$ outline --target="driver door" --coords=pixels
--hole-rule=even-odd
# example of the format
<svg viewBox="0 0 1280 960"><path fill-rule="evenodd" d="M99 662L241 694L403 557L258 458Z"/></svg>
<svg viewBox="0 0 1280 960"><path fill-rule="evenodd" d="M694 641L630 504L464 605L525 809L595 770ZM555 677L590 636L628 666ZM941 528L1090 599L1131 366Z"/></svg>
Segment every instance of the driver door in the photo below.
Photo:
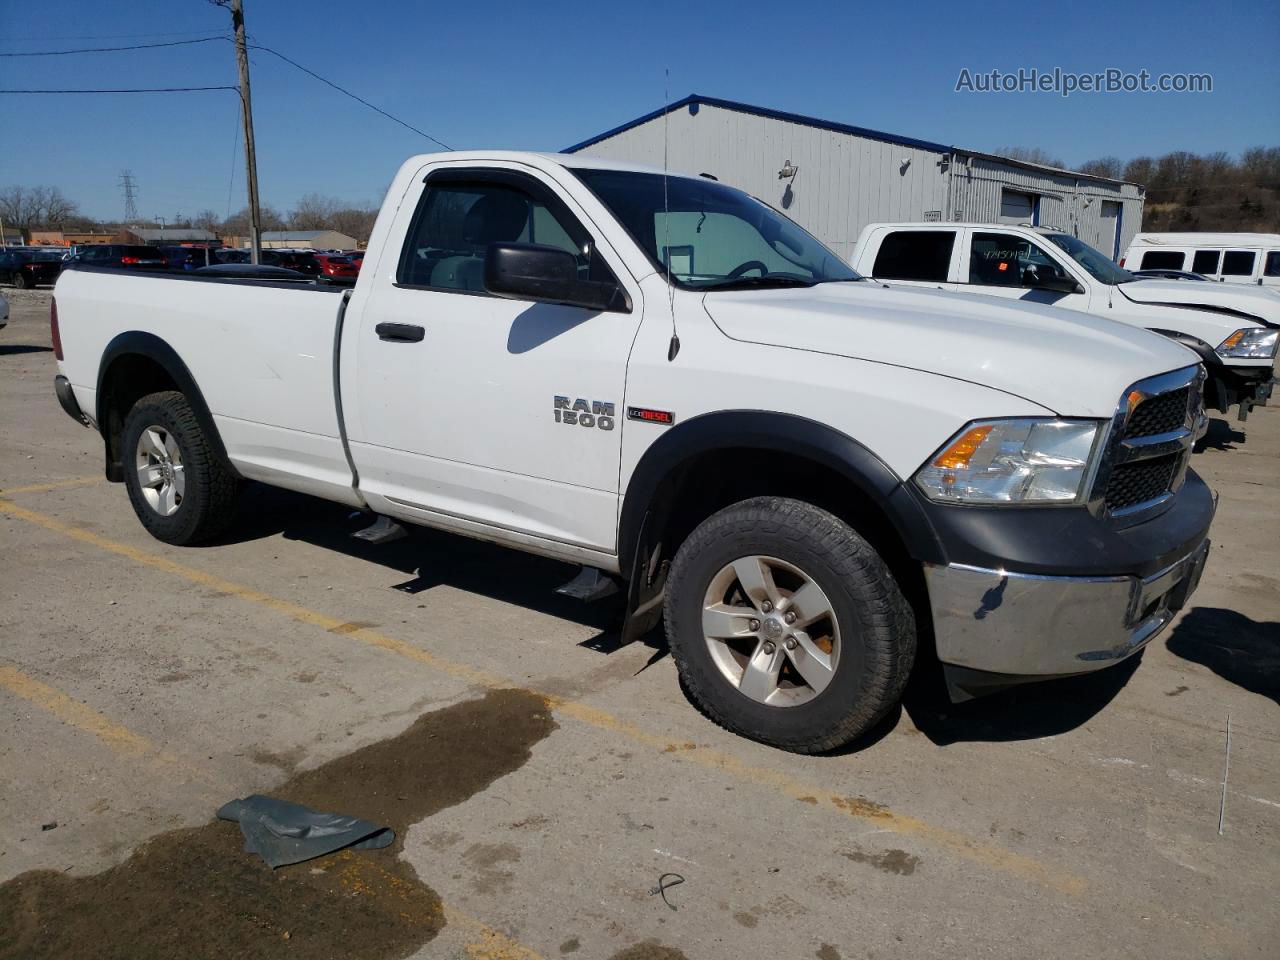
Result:
<svg viewBox="0 0 1280 960"><path fill-rule="evenodd" d="M1021 234L975 229L967 229L963 247L957 289L964 292L1004 297L1087 312L1089 306L1088 285L1080 280L1075 271L1066 265L1048 244L1042 245ZM1084 292L1072 293L1037 288L1037 280L1042 276L1075 281Z"/></svg>
<svg viewBox="0 0 1280 960"><path fill-rule="evenodd" d="M626 363L642 312L639 286L569 196L535 171L438 165L425 179L419 174L401 205L390 236L406 238L402 249L386 248L377 264L378 276L356 319L355 388L348 431L362 491L378 511L480 533L485 526L585 550L614 552ZM582 278L621 281L630 304L614 311L501 298L485 291L484 268L488 245L499 241L555 246L576 254Z"/></svg>

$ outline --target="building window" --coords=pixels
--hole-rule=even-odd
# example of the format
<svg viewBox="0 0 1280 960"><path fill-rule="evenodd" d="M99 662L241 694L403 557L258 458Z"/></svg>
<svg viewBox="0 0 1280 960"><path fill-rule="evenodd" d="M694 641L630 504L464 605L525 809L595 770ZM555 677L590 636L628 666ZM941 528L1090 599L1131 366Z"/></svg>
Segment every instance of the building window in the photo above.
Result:
<svg viewBox="0 0 1280 960"><path fill-rule="evenodd" d="M887 235L881 245L873 266L873 277L881 279L947 282L955 236L955 231L896 231Z"/></svg>
<svg viewBox="0 0 1280 960"><path fill-rule="evenodd" d="M1185 253L1175 251L1149 250L1143 253L1140 269L1144 270L1155 269L1167 269L1182 270L1185 262Z"/></svg>

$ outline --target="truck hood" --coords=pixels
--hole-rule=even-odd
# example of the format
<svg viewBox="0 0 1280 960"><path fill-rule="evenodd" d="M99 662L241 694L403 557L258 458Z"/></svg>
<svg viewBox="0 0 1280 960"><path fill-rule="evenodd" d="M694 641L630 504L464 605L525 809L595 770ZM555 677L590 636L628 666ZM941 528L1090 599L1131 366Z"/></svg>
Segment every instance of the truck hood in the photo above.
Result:
<svg viewBox="0 0 1280 960"><path fill-rule="evenodd" d="M1269 326L1280 326L1280 295L1264 287L1208 281L1203 282L1180 280L1143 279L1119 284L1115 288L1129 301L1153 305L1193 308L1213 308L1234 311Z"/></svg>
<svg viewBox="0 0 1280 960"><path fill-rule="evenodd" d="M910 287L889 287L868 281L822 284L809 288L708 292L703 305L718 328L729 338L741 341L825 353L920 370L993 388L1029 400L1064 416L1111 417L1122 392L1135 381L1200 362L1196 354L1166 338L1131 326L1073 311L984 296L962 295Z"/></svg>

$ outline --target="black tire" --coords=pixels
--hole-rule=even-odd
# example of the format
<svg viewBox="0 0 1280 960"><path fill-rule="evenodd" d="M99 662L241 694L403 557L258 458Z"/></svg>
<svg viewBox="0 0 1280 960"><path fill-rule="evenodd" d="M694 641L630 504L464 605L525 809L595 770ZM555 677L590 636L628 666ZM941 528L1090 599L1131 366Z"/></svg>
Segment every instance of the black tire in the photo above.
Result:
<svg viewBox="0 0 1280 960"><path fill-rule="evenodd" d="M34 287L34 282L27 277L23 272L17 271L14 275L14 286L18 289L28 289Z"/></svg>
<svg viewBox="0 0 1280 960"><path fill-rule="evenodd" d="M839 748L865 733L899 701L915 658L917 639L913 612L887 565L866 540L837 517L808 503L780 497L763 497L737 503L714 514L694 530L677 551L667 582L664 613L671 652L689 695L716 723L737 734L797 753L819 753ZM734 560L751 555L767 555L799 568L826 593L839 628L842 647L828 686L808 701L790 706L771 706L743 695L712 659L702 628L703 599L717 573Z"/></svg>
<svg viewBox="0 0 1280 960"><path fill-rule="evenodd" d="M178 391L164 391L143 396L130 411L124 423L122 447L125 483L133 508L143 526L158 540L175 545L189 545L209 540L224 530L234 518L239 481L226 465L216 456L185 397ZM165 517L148 503L134 462L142 431L158 425L171 435L180 451L185 477L184 494L174 513Z"/></svg>

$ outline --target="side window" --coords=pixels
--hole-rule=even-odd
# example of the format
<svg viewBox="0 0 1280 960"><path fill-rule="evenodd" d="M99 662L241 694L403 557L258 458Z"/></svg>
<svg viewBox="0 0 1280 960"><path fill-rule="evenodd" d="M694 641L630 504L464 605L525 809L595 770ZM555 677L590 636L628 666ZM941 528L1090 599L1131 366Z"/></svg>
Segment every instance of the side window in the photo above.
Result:
<svg viewBox="0 0 1280 960"><path fill-rule="evenodd" d="M1264 271L1264 275L1268 277L1280 277L1280 251L1271 251L1267 253Z"/></svg>
<svg viewBox="0 0 1280 960"><path fill-rule="evenodd" d="M1056 277L1066 279L1068 275L1053 257L1032 241L1014 235L987 233L974 233L971 244L968 283L980 285L1011 287L1033 286L1037 277Z"/></svg>
<svg viewBox="0 0 1280 960"><path fill-rule="evenodd" d="M1221 251L1215 250L1196 250L1193 259L1192 271L1201 274L1217 274Z"/></svg>
<svg viewBox="0 0 1280 960"><path fill-rule="evenodd" d="M1250 276L1253 272L1256 255L1253 251L1226 251L1223 256L1221 272L1222 276Z"/></svg>
<svg viewBox="0 0 1280 960"><path fill-rule="evenodd" d="M1185 261L1185 253L1178 251L1154 250L1147 250L1143 255L1139 269L1164 269L1183 270Z"/></svg>
<svg viewBox="0 0 1280 960"><path fill-rule="evenodd" d="M554 197L528 191L506 181L489 180L480 176L471 180L428 181L402 253L397 279L400 284L434 289L484 293L484 264L488 246L493 243L531 243L557 247L575 256L581 279L614 280L613 274L595 250L591 236Z"/></svg>
<svg viewBox="0 0 1280 960"><path fill-rule="evenodd" d="M871 275L880 279L890 279L946 282L955 239L955 231L895 231L885 237L877 254Z"/></svg>

